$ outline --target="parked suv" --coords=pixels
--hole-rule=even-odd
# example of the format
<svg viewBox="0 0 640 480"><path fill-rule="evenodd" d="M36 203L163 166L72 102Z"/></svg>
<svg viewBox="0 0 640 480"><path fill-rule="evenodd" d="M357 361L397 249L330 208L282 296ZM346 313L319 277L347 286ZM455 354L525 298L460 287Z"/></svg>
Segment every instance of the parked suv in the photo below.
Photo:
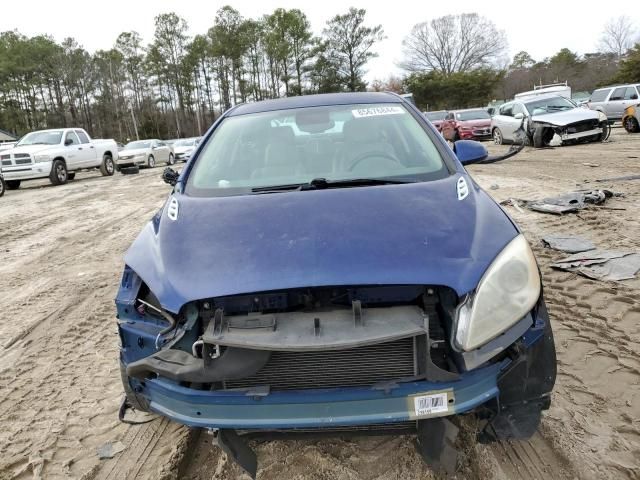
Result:
<svg viewBox="0 0 640 480"><path fill-rule="evenodd" d="M636 84L629 84L619 86L607 87L595 90L592 94L590 99L587 104L590 109L605 113L610 121L621 121L625 110L629 106L635 104L640 97L640 85Z"/></svg>

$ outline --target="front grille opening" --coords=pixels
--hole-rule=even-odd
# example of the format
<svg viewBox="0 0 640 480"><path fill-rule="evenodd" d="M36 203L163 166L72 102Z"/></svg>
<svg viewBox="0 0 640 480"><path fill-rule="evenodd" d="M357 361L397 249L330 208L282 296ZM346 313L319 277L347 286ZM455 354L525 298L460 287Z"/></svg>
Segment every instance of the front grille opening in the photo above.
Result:
<svg viewBox="0 0 640 480"><path fill-rule="evenodd" d="M412 377L418 374L415 342L415 338L411 337L399 340L345 350L312 352L273 352L269 362L256 375L243 379L222 382L225 389L249 388L266 385L270 386L272 391L369 386L382 382L395 380L406 377Z"/></svg>

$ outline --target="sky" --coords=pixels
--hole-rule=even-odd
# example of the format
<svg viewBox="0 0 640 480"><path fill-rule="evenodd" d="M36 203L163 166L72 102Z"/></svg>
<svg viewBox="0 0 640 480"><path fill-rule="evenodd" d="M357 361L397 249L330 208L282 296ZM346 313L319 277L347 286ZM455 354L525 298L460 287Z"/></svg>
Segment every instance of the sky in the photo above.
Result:
<svg viewBox="0 0 640 480"><path fill-rule="evenodd" d="M403 73L396 65L402 58L402 41L414 24L445 15L475 12L493 21L498 29L506 31L509 57L522 50L527 50L536 61L551 56L561 48L566 47L580 54L595 51L605 23L608 19L624 13L640 27L640 9L622 9L617 2L595 6L588 3L568 0L550 3L531 3L499 1L481 2L474 0L440 1L396 0L391 2L351 0L317 0L310 2L287 0L238 0L216 1L192 0L112 0L100 3L97 9L91 1L69 0L54 2L47 0L22 0L3 10L0 16L0 31L15 30L29 36L49 34L59 41L69 36L73 37L88 51L111 48L120 32L135 30L141 34L145 42L150 42L153 36L155 16L161 13L175 12L187 21L192 35L206 32L212 25L217 10L228 3L246 17L256 18L277 8L299 8L308 16L315 34L320 34L327 20L352 6L367 9L366 23L372 25L382 24L387 38L375 47L379 56L368 64L366 80L385 79L391 74L397 75Z"/></svg>

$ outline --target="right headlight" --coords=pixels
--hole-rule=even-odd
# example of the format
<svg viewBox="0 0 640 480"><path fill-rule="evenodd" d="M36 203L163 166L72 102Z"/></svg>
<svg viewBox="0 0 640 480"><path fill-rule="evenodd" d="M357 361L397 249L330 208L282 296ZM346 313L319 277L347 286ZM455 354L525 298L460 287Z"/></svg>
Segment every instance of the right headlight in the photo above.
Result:
<svg viewBox="0 0 640 480"><path fill-rule="evenodd" d="M465 351L473 350L499 335L523 318L535 305L540 295L541 289L540 278L533 252L523 235L519 235L507 245L491 264L482 277L474 294L458 308L457 319L456 344Z"/></svg>

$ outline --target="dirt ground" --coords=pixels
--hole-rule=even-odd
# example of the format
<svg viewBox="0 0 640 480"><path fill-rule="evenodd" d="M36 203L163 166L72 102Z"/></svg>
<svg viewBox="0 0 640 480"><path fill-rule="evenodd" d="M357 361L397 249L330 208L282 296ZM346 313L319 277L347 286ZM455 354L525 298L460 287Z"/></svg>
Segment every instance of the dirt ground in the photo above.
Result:
<svg viewBox="0 0 640 480"><path fill-rule="evenodd" d="M170 188L160 180L161 168L134 175L103 178L96 173L81 173L68 185L53 188L45 182L28 182L18 191L9 191L0 201L0 416L0 479L112 479L139 478L234 479L242 476L239 470L210 446L209 436L161 419L137 427L118 423L117 412L122 393L117 362L118 343L113 302L122 267L122 255L143 225L162 204ZM457 478L560 478L611 479L640 478L640 278L616 283L594 281L548 267L564 254L543 247L539 238L550 233L580 234L602 248L640 251L640 180L600 182L594 180L640 173L640 137L616 128L609 143L526 151L503 163L468 168L477 182L499 201L514 198L534 199L579 188L609 188L625 195L578 214L555 216L505 207L530 240L542 269L544 287L556 340L559 372L550 410L546 413L539 432L528 442L480 446L471 441L474 426L465 421L461 446L464 456ZM415 452L411 437L376 437L351 440L342 439L268 442L255 445L260 464L259 479L419 479L434 478ZM121 442L126 449L111 460L99 460L96 449L107 442Z"/></svg>

